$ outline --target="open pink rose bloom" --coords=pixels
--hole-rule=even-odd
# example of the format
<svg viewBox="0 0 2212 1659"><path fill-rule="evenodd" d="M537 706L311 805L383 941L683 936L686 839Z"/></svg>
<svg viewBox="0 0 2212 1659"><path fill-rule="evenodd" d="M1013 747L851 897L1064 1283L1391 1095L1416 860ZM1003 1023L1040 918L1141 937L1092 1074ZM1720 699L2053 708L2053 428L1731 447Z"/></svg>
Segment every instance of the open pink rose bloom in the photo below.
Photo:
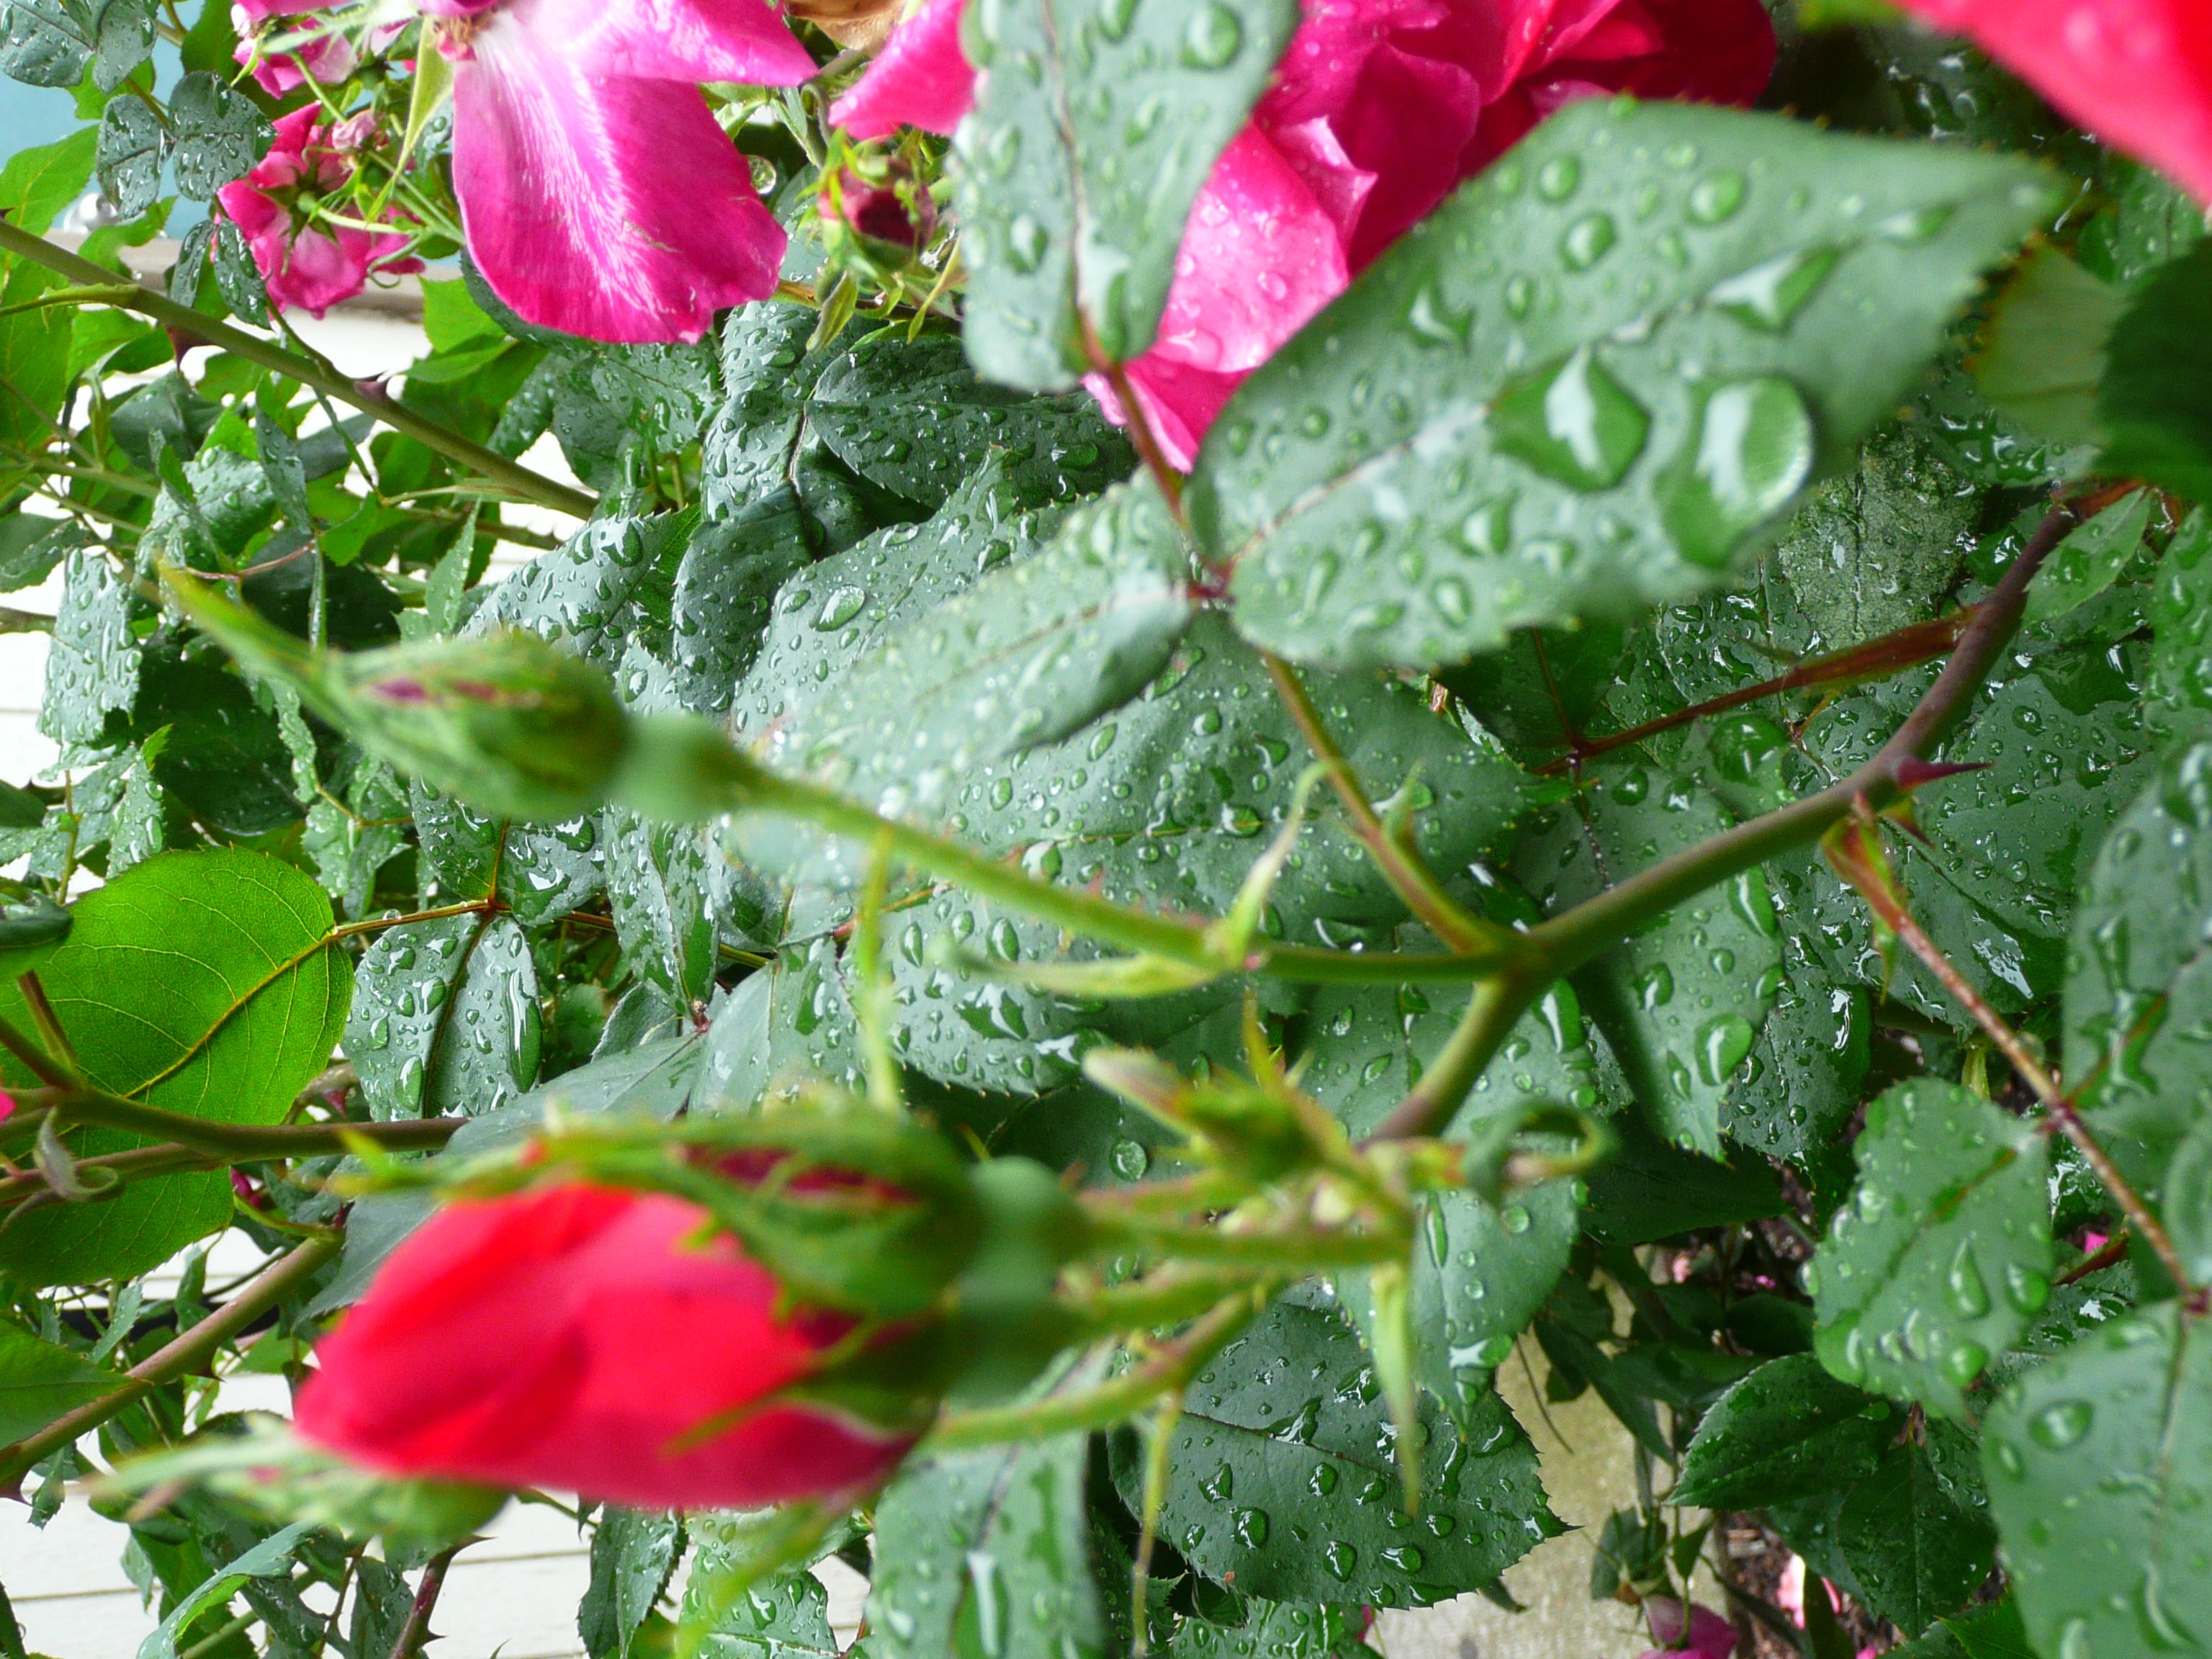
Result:
<svg viewBox="0 0 2212 1659"><path fill-rule="evenodd" d="M1747 104L1764 88L1774 63L1775 38L1760 0L1308 0L1304 20L1255 115L1221 158L1194 205L1156 344L1127 366L1128 377L1170 460L1188 468L1206 430L1237 386L1402 234L1559 106L1582 96L1624 92L1651 98ZM904 124L948 133L973 103L975 76L959 45L962 0L925 0L869 72L831 112L858 138L882 137ZM1117 419L1124 414L1101 379L1091 388Z"/></svg>
<svg viewBox="0 0 2212 1659"><path fill-rule="evenodd" d="M348 152L349 123L333 128L318 106L308 105L277 120L274 146L250 173L218 191L221 207L246 240L274 306L319 315L361 291L374 271L392 274L421 269L420 262L402 257L408 238L403 234L312 222L303 210L303 198L326 195L349 184L356 167Z"/></svg>

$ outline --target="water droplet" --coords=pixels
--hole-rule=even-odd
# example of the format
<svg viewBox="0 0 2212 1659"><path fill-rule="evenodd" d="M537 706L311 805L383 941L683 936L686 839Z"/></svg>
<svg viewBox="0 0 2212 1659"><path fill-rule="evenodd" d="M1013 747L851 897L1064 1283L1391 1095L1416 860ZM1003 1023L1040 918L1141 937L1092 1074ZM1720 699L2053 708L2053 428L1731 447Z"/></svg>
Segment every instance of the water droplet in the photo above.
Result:
<svg viewBox="0 0 2212 1659"><path fill-rule="evenodd" d="M1725 567L1745 537L1781 512L1810 477L1818 450L1812 415L1802 395L1787 380L1771 377L1722 386L1711 392L1700 414L1697 436L1660 490L1667 525L1684 560L1711 569Z"/></svg>
<svg viewBox="0 0 2212 1659"><path fill-rule="evenodd" d="M2048 1449L2064 1450L2078 1443L2087 1433L2094 1420L2094 1407L2085 1401L2060 1401L2045 1408L2029 1422L2029 1437Z"/></svg>
<svg viewBox="0 0 2212 1659"><path fill-rule="evenodd" d="M1617 243L1618 233L1615 222L1608 214L1591 213L1574 222L1562 240L1562 256L1570 269L1579 271L1589 269L1604 258Z"/></svg>
<svg viewBox="0 0 2212 1659"><path fill-rule="evenodd" d="M1948 1379L1961 1389L1970 1386L1989 1364L1989 1351L1980 1344L1969 1341L1961 1343L1951 1349L1943 1359L1942 1369Z"/></svg>
<svg viewBox="0 0 2212 1659"><path fill-rule="evenodd" d="M1357 1564L1357 1551L1352 1545L1337 1540L1328 1544L1323 1552L1324 1562L1332 1574L1340 1581L1348 1580Z"/></svg>
<svg viewBox="0 0 2212 1659"><path fill-rule="evenodd" d="M1536 188L1539 195L1550 201L1563 201L1572 196L1579 185L1581 179L1581 165L1575 157L1562 155L1546 162L1536 176Z"/></svg>
<svg viewBox="0 0 2212 1659"><path fill-rule="evenodd" d="M1139 0L1101 0L1096 15L1099 33L1106 40L1117 42L1127 38L1139 8Z"/></svg>
<svg viewBox="0 0 2212 1659"><path fill-rule="evenodd" d="M1192 67L1212 70L1224 68L1237 58L1243 44L1243 27L1236 12L1218 0L1207 0L1192 17L1187 28L1182 51L1182 61Z"/></svg>
<svg viewBox="0 0 2212 1659"><path fill-rule="evenodd" d="M842 628L860 612L866 602L867 595L863 589L850 586L841 586L832 590L825 598L813 624L816 629L827 631Z"/></svg>
<svg viewBox="0 0 2212 1659"><path fill-rule="evenodd" d="M1410 1575L1419 1571L1425 1565L1425 1556L1419 1547L1410 1545L1403 1545L1384 1549L1380 1555L1380 1559L1393 1569Z"/></svg>
<svg viewBox="0 0 2212 1659"><path fill-rule="evenodd" d="M1962 1241L1947 1272L1947 1286L1950 1301L1960 1315L1968 1318L1980 1318L1990 1310L1990 1299L1986 1285L1970 1240Z"/></svg>
<svg viewBox="0 0 2212 1659"><path fill-rule="evenodd" d="M1018 273L1027 274L1036 271L1042 264L1049 246L1049 234L1042 224L1032 216L1022 213L1015 218L1008 229L1007 244L1008 262Z"/></svg>
<svg viewBox="0 0 2212 1659"><path fill-rule="evenodd" d="M1109 1162L1115 1175L1124 1180L1135 1181L1143 1177L1149 1167L1149 1153L1141 1144L1131 1139L1122 1139L1115 1143L1109 1155Z"/></svg>
<svg viewBox="0 0 2212 1659"><path fill-rule="evenodd" d="M1496 447L1547 476L1578 490L1609 489L1621 482L1644 450L1650 431L1650 416L1586 348L1559 365L1523 378L1502 392L1492 410Z"/></svg>
<svg viewBox="0 0 2212 1659"><path fill-rule="evenodd" d="M1237 1512L1234 1524L1237 1538L1249 1547L1255 1548L1264 1546L1269 1534L1270 1522L1267 1512L1255 1509L1245 1509Z"/></svg>
<svg viewBox="0 0 2212 1659"><path fill-rule="evenodd" d="M1309 1490L1316 1497L1327 1497L1333 1492L1338 1483L1338 1473L1334 1465L1327 1462L1316 1463L1310 1474L1308 1482Z"/></svg>
<svg viewBox="0 0 2212 1659"><path fill-rule="evenodd" d="M2048 1302L2051 1287L2048 1276L2041 1272L2014 1263L2008 1264L2005 1273L2005 1291L2008 1301L2021 1313L2032 1316L2039 1314Z"/></svg>
<svg viewBox="0 0 2212 1659"><path fill-rule="evenodd" d="M1766 332L1781 334L1820 289L1841 258L1838 251L1829 247L1813 247L1788 253L1726 280L1711 289L1707 298L1713 305L1751 327Z"/></svg>
<svg viewBox="0 0 2212 1659"><path fill-rule="evenodd" d="M1697 1052L1698 1068L1706 1085L1717 1086L1724 1082L1747 1057L1756 1040L1756 1029L1747 1018L1730 1013L1711 1021L1699 1034Z"/></svg>
<svg viewBox="0 0 2212 1659"><path fill-rule="evenodd" d="M1705 225L1719 224L1732 217L1742 206L1747 190L1747 182L1740 173L1721 173L1703 179L1692 187L1688 200L1689 216L1695 222Z"/></svg>

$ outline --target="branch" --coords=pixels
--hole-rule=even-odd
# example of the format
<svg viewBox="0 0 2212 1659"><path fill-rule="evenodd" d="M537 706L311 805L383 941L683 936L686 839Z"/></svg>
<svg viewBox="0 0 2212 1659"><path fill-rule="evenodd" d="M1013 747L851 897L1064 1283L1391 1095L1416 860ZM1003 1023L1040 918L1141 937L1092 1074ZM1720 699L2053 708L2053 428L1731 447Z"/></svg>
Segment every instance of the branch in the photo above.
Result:
<svg viewBox="0 0 2212 1659"><path fill-rule="evenodd" d="M1398 842L1382 823L1347 759L1328 728L1296 669L1275 654L1260 652L1281 702L1324 769L1352 821L1352 830L1399 897L1441 942L1462 953L1497 946L1505 932L1468 913L1447 894L1417 853Z"/></svg>
<svg viewBox="0 0 2212 1659"><path fill-rule="evenodd" d="M1881 810L1908 793L1909 763L1923 762L1961 719L2021 621L2031 583L2054 550L2081 520L2073 505L2055 505L1998 585L1976 608L1946 666L1913 713L1880 751L1856 772L1819 793L1749 822L1652 866L1517 937L1526 957L1475 996L1438 1065L1379 1125L1370 1139L1425 1137L1442 1133L1510 1028L1550 983L1572 972L1700 892L1817 839L1850 814L1862 799Z"/></svg>
<svg viewBox="0 0 2212 1659"><path fill-rule="evenodd" d="M198 1368L228 1341L239 1335L337 1255L340 1246L337 1242L313 1239L269 1264L228 1303L181 1334L127 1373L118 1389L64 1415L34 1435L0 1454L0 1494L19 1497L22 1478L52 1453L70 1445L159 1386Z"/></svg>
<svg viewBox="0 0 2212 1659"><path fill-rule="evenodd" d="M451 1562L473 1539L453 1545L434 1557L424 1569L410 1612L392 1650L391 1659L416 1659L432 1638L428 1626L437 1605Z"/></svg>
<svg viewBox="0 0 2212 1659"><path fill-rule="evenodd" d="M2021 1036L1985 1000L1925 932L1889 884L1872 877L1863 860L1832 853L1831 862L1859 893L1879 920L1913 952L1991 1039L2044 1107L2051 1123L2076 1146L2127 1218L2131 1229L2154 1253L2195 1312L2208 1311L2208 1292L2194 1284L2171 1236L2085 1124L2075 1105L2051 1073L2028 1048ZM1876 835L1871 810L1863 805L1859 834Z"/></svg>
<svg viewBox="0 0 2212 1659"><path fill-rule="evenodd" d="M161 294L119 280L115 274L0 219L0 252L15 254L96 291L74 297L144 314L196 342L216 346L304 384L375 418L460 465L532 501L580 519L590 519L598 504L595 496L548 478L439 424L377 390L255 335L213 319Z"/></svg>
<svg viewBox="0 0 2212 1659"><path fill-rule="evenodd" d="M1601 738L1578 738L1571 751L1534 769L1539 776L1562 776L1598 757L1765 698L1814 686L1846 686L1890 675L1918 665L1954 648L1977 611L1972 607L1911 625L1862 645L1802 662L1782 675Z"/></svg>
<svg viewBox="0 0 2212 1659"><path fill-rule="evenodd" d="M222 1168L237 1163L268 1161L343 1153L364 1139L387 1152L434 1151L442 1147L465 1120L442 1118L378 1123L310 1124L266 1127L214 1124L105 1096L94 1097L91 1111L83 1110L83 1097L73 1097L65 1115L75 1122L94 1122L140 1133L172 1134L169 1143L76 1161L77 1170L110 1170L122 1178ZM46 1181L35 1170L0 1179L0 1210L17 1205L48 1189ZM179 1123L190 1127L185 1133L173 1133Z"/></svg>

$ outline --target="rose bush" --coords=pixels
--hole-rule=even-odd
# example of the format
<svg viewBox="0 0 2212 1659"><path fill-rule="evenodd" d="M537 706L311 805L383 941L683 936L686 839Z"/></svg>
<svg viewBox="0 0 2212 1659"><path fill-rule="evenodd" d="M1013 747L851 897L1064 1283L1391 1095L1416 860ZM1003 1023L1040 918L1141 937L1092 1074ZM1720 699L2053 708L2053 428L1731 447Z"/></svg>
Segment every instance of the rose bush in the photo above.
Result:
<svg viewBox="0 0 2212 1659"><path fill-rule="evenodd" d="M162 1622L149 1653L416 1658L474 1577L446 1571L502 1504L556 1504L592 1538L576 1635L586 1654L837 1650L817 1569L832 1553L866 1578L872 1659L1355 1655L1415 1611L1487 1650L1536 1549L1570 1553L1620 1653L1748 1653L1763 1629L1811 1652L2087 1659L2193 1649L2212 1628L2212 1148L2201 943L2212 934L2212 255L2197 11L2150 2L1850 9L1717 0L454 0L300 9L300 0L0 0L0 72L70 94L98 125L0 167L0 592L55 585L40 729L58 758L0 802L0 1486L43 1518L89 1489ZM1559 1405L1569 1439L1635 1462L1634 1499L1562 1538L1528 1423ZM376 281L422 327L370 374L311 319ZM55 1607L0 1547L0 1654L52 1648ZM292 1414L231 1411L241 1372L289 1383Z"/></svg>

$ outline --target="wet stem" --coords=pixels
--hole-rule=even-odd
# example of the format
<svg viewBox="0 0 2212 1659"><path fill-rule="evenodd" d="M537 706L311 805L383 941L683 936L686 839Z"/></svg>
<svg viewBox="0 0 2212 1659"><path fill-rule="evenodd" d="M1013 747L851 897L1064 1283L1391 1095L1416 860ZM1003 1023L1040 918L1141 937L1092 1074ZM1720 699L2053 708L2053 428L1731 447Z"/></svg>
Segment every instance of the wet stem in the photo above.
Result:
<svg viewBox="0 0 2212 1659"><path fill-rule="evenodd" d="M0 221L0 251L44 267L81 286L67 293L46 296L50 302L100 304L143 313L191 341L228 350L372 416L520 497L580 519L588 519L598 506L595 497L532 471L430 420L388 396L378 386L352 381L329 365L220 321L159 294L143 288L12 224Z"/></svg>
<svg viewBox="0 0 2212 1659"><path fill-rule="evenodd" d="M1989 1036L2042 1105L2047 1115L2046 1131L2056 1128L2075 1146L2126 1217L2130 1229L2152 1251L2181 1293L2187 1313L2197 1316L2212 1310L2212 1291L2194 1284L2172 1237L2086 1125L2071 1097L2025 1042L1925 932L1894 888L1872 873L1868 860L1832 848L1829 861L1858 892L1879 921L1912 952ZM1874 837L1881 833L1871 808L1862 802L1849 830L1854 837Z"/></svg>
<svg viewBox="0 0 2212 1659"><path fill-rule="evenodd" d="M2074 505L2055 504L1999 584L1975 610L1946 666L1913 713L1880 751L1858 771L1820 793L1751 821L1654 866L1513 939L1514 954L1493 977L1480 985L1463 1018L1426 1077L1376 1127L1372 1140L1429 1136L1442 1133L1513 1026L1547 988L1699 893L1822 836L1865 802L1879 811L1905 798L1915 785L1914 773L1962 718L2021 620L2030 585L2045 562L2082 517Z"/></svg>

